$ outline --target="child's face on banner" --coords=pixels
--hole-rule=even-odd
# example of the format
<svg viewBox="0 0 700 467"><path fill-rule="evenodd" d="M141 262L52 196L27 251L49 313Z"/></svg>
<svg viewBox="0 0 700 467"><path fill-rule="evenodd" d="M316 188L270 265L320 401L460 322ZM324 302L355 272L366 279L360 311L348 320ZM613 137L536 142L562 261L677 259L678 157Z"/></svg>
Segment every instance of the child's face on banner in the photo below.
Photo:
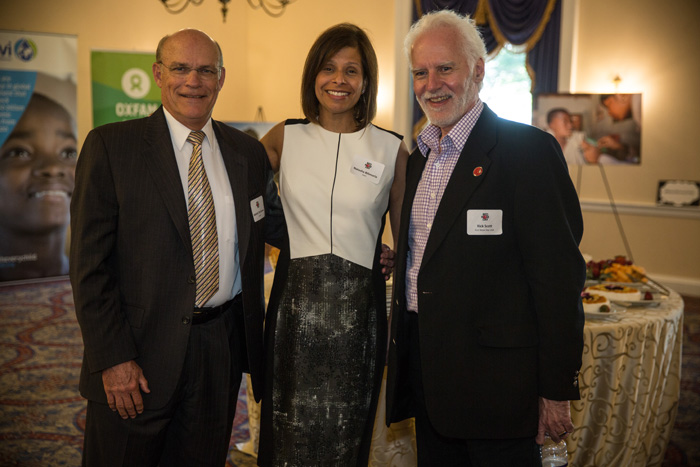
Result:
<svg viewBox="0 0 700 467"><path fill-rule="evenodd" d="M20 234L37 234L53 229L67 227L69 220L69 207L74 185L75 168L77 156L77 144L72 122L67 112L57 104L43 101L39 102L33 97L16 126L0 149L0 228L14 231Z"/></svg>

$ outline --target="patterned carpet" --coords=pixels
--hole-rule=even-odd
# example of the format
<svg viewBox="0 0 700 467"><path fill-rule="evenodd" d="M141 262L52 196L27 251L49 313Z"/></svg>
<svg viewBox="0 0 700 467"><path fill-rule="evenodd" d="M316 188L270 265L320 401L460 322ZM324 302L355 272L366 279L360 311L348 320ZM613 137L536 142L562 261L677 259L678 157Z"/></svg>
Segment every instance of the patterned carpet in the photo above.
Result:
<svg viewBox="0 0 700 467"><path fill-rule="evenodd" d="M82 351L82 343L73 308L73 301L69 283L66 278L34 284L0 286L0 465L5 466L79 466L85 417L85 402L77 393L78 380ZM700 447L698 441L700 430L700 298L684 297L685 303L682 379L678 415L663 467L700 467ZM253 458L235 449L235 444L248 440L248 433L245 388L241 387L227 466L254 466L255 462Z"/></svg>
<svg viewBox="0 0 700 467"><path fill-rule="evenodd" d="M700 467L700 297L683 297L685 302L681 377L681 390L678 412L670 442L666 452L663 467Z"/></svg>

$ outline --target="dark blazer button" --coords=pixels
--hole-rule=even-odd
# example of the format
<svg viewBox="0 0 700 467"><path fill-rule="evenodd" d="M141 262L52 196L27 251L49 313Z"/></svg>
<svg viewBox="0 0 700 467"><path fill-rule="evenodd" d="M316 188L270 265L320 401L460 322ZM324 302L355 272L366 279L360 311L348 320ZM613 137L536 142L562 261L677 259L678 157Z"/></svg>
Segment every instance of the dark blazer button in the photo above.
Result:
<svg viewBox="0 0 700 467"><path fill-rule="evenodd" d="M190 318L185 316L185 317L182 318L181 322L186 325L190 323L191 319Z"/></svg>
<svg viewBox="0 0 700 467"><path fill-rule="evenodd" d="M190 284L195 284L196 282L196 276L194 275L192 275L188 277L187 282Z"/></svg>

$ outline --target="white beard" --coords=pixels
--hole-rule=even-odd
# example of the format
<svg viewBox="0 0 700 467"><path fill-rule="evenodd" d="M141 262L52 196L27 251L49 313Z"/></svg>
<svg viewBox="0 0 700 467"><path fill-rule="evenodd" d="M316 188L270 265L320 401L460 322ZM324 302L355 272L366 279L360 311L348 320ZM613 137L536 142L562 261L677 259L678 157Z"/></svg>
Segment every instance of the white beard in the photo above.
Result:
<svg viewBox="0 0 700 467"><path fill-rule="evenodd" d="M449 127L455 124L460 120L473 104L478 94L478 89L473 80L473 69L464 85L465 93L460 96L452 95L451 99L453 100L452 107L448 114L434 115L428 104L424 104L426 100L437 97L444 96L442 92L433 94L433 93L426 92L418 102L427 118L430 123L441 128Z"/></svg>

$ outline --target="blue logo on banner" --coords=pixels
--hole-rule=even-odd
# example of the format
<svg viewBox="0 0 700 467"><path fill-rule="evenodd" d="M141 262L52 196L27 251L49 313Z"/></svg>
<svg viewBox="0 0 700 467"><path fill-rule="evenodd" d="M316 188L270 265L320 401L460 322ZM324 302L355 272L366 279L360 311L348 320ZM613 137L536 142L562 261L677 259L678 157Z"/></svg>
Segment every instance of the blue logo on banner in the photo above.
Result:
<svg viewBox="0 0 700 467"><path fill-rule="evenodd" d="M17 123L24 111L33 93L37 73L33 71L0 70L0 146L5 142Z"/></svg>
<svg viewBox="0 0 700 467"><path fill-rule="evenodd" d="M27 62L33 59L37 54L37 47L35 43L31 40L26 38L21 38L15 42L14 51L16 57L23 61Z"/></svg>

